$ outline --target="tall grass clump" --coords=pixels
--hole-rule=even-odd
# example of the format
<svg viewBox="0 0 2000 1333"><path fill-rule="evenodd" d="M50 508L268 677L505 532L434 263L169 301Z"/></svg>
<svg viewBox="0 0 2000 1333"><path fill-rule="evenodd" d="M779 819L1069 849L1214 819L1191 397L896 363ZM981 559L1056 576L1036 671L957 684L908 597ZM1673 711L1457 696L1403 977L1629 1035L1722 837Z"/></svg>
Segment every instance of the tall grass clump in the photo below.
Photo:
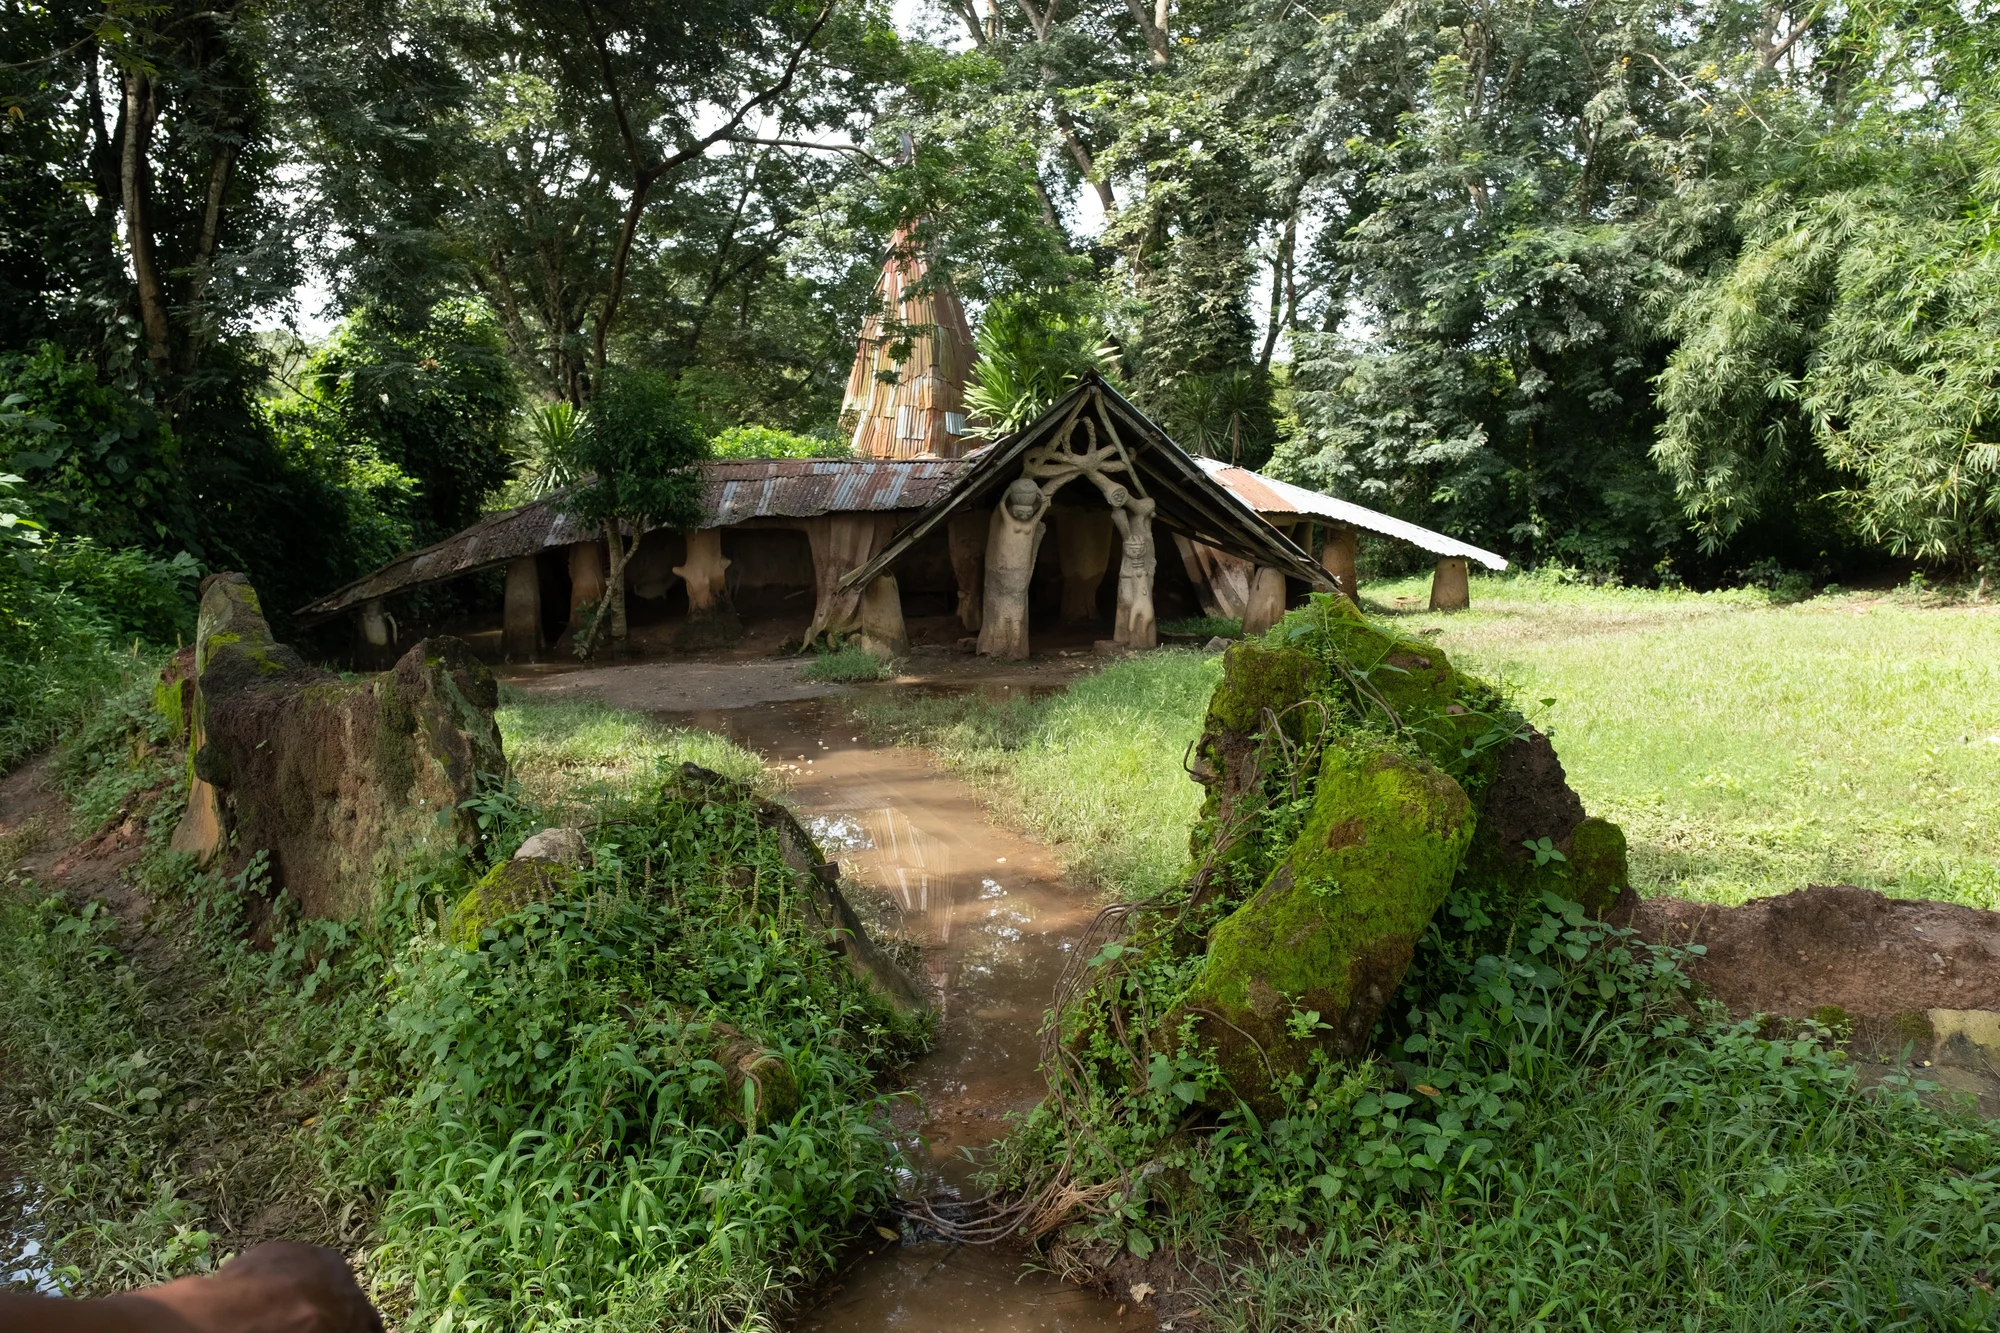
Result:
<svg viewBox="0 0 2000 1333"><path fill-rule="evenodd" d="M1185 650L1162 650L1118 662L1052 696L999 699L977 695L920 698L870 697L857 705L872 727L907 743L926 745L948 766L985 788L1013 820L1055 846L1073 878L1133 898L1155 897L1178 881L1187 859L1187 833L1202 793L1182 767L1187 748L1199 734L1208 698L1220 676L1220 659Z"/></svg>
<svg viewBox="0 0 2000 1333"><path fill-rule="evenodd" d="M855 644L847 644L833 651L818 654L800 665L796 673L801 680L824 683L866 683L892 678L895 673L887 663Z"/></svg>

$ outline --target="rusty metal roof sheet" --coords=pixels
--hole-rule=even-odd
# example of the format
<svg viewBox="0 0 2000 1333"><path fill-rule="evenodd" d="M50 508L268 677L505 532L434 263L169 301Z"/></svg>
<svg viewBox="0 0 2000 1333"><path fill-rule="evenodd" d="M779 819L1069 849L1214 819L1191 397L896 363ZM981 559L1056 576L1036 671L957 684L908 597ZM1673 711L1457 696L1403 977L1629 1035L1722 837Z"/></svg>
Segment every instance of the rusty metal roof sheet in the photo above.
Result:
<svg viewBox="0 0 2000 1333"><path fill-rule="evenodd" d="M843 419L853 416L852 441L855 456L865 458L910 458L925 454L951 456L963 452L965 428L964 392L974 357L973 337L961 304L942 269L935 273L910 226L897 230L875 290L875 305L864 320L842 407Z"/></svg>
<svg viewBox="0 0 2000 1333"><path fill-rule="evenodd" d="M1505 570L1509 563L1504 557L1397 518L1210 458L1198 458L1202 469L1260 515L1287 514L1321 518L1410 543L1435 554L1471 558L1491 570Z"/></svg>
<svg viewBox="0 0 2000 1333"><path fill-rule="evenodd" d="M907 460L786 459L709 461L703 464L703 528L729 526L757 518L810 518L832 513L921 510L947 492L963 461L935 458ZM298 617L305 625L321 621L367 601L470 573L548 548L563 547L595 537L555 508L556 495L525 506L490 516L451 538L402 556L299 610Z"/></svg>

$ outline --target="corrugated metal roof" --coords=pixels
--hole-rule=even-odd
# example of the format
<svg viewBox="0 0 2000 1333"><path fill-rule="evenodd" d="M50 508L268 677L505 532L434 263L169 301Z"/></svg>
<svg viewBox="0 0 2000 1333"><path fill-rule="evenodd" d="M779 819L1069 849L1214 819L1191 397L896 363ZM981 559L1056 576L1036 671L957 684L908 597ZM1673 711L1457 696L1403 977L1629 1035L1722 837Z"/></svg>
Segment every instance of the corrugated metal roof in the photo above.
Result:
<svg viewBox="0 0 2000 1333"><path fill-rule="evenodd" d="M946 278L931 276L930 266L909 226L897 230L874 294L875 306L864 320L841 411L855 414L852 443L857 458L907 459L924 454L951 456L963 449L965 385L973 357L972 335L961 304Z"/></svg>
<svg viewBox="0 0 2000 1333"><path fill-rule="evenodd" d="M728 526L756 518L807 518L842 512L887 512L923 509L948 491L962 461L934 458L910 460L784 459L710 461L703 464L703 528ZM465 574L548 548L565 546L597 536L555 509L556 495L526 506L487 517L461 533L429 547L406 554L300 610L301 622L314 623L368 601Z"/></svg>
<svg viewBox="0 0 2000 1333"><path fill-rule="evenodd" d="M1296 514L1332 520L1342 524L1411 543L1434 554L1471 558L1491 570L1505 570L1509 563L1504 557L1408 522L1360 506L1207 457L1196 459L1201 468L1259 514Z"/></svg>

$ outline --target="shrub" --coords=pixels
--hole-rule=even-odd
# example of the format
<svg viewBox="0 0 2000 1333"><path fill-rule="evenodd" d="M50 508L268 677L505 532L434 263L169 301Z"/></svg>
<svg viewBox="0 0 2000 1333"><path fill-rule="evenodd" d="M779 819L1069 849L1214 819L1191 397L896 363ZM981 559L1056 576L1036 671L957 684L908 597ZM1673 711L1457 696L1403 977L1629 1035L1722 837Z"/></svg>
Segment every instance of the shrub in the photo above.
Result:
<svg viewBox="0 0 2000 1333"><path fill-rule="evenodd" d="M711 439L713 457L726 459L804 458L851 458L853 453L848 442L835 438L803 434L762 426L739 426L723 430Z"/></svg>

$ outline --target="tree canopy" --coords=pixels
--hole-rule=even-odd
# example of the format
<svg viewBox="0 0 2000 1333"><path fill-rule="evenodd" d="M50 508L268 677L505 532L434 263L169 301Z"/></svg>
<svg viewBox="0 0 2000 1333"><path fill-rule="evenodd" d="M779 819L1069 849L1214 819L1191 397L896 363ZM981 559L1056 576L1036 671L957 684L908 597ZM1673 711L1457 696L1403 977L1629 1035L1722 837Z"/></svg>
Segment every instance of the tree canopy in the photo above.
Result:
<svg viewBox="0 0 2000 1333"><path fill-rule="evenodd" d="M252 572L281 611L500 502L572 475L540 435L579 431L622 369L666 384L695 437L730 431L725 453L764 439L845 439L839 397L886 248L899 235L981 320L974 411L1002 430L1089 363L1108 369L1185 444L1449 530L1514 557L1636 579L1720 580L1770 560L1821 574L1889 555L1966 568L1993 560L2000 529L2000 342L1994 337L1996 128L1991 0L1887 6L1868 0L1404 0L1323 12L1221 0L939 0L899 33L882 3L748 0L151 5L5 2L0 46L0 453L51 531ZM347 320L325 347L274 334L309 277ZM309 553L278 537L305 522L323 537Z"/></svg>

